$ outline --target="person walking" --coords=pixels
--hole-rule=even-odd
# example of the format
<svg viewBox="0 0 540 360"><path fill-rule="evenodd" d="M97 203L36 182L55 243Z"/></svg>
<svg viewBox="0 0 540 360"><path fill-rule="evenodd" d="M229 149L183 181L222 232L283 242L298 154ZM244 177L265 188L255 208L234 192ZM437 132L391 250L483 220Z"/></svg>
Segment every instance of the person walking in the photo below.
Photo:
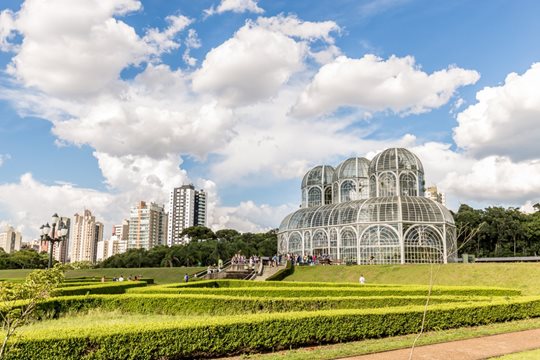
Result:
<svg viewBox="0 0 540 360"><path fill-rule="evenodd" d="M364 283L365 285L365 279L363 275L360 275L359 282L359 283L363 285Z"/></svg>
<svg viewBox="0 0 540 360"><path fill-rule="evenodd" d="M187 283L188 283L189 279L189 277L187 273L184 275L184 282Z"/></svg>

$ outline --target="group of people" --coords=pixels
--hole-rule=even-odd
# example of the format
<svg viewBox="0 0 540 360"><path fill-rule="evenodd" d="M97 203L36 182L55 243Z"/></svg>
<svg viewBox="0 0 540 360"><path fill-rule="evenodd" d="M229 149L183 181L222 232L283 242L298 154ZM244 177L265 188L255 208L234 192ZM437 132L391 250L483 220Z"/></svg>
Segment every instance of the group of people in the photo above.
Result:
<svg viewBox="0 0 540 360"><path fill-rule="evenodd" d="M129 275L127 279L127 280L132 281L136 281L140 280L143 276L141 275ZM126 280L122 275L118 276L114 276L112 279L112 281L116 282L117 281L121 282ZM101 282L106 282L106 277L102 275Z"/></svg>
<svg viewBox="0 0 540 360"><path fill-rule="evenodd" d="M295 265L306 265L327 264L331 264L331 257L327 254L323 254L319 256L315 255L306 255L302 256L298 254L290 253L286 255L287 260L291 261Z"/></svg>

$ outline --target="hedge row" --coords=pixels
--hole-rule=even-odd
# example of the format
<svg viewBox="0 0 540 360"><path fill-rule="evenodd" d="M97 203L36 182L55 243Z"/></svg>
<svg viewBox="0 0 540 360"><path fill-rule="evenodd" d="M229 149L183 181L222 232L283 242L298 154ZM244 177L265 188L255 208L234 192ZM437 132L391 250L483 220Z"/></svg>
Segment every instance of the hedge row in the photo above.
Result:
<svg viewBox="0 0 540 360"><path fill-rule="evenodd" d="M288 276L293 274L294 272L294 267L291 261L287 261L286 264L285 268L280 270L271 276L266 279L266 281L280 281L287 277Z"/></svg>
<svg viewBox="0 0 540 360"><path fill-rule="evenodd" d="M185 288L195 287L222 288L254 287L299 287L303 288L308 287L327 287L336 288L340 287L349 288L369 288L373 287L380 288L380 287L391 288L408 287L412 285L396 284L360 284L347 282L343 283L325 282L305 282L277 281L264 282L227 279L218 279L214 280L203 280L186 283L165 284L166 287ZM472 289L476 289L479 287L467 287ZM415 285L419 287L423 285ZM460 288L468 288L464 286Z"/></svg>
<svg viewBox="0 0 540 360"><path fill-rule="evenodd" d="M53 291L53 296L66 296L75 295L98 294L121 294L125 293L127 289L139 287L146 287L147 283L143 281L126 281L122 282L114 282L75 286L61 287Z"/></svg>
<svg viewBox="0 0 540 360"><path fill-rule="evenodd" d="M324 287L274 287L217 288L207 288L183 287L166 285L164 286L154 286L141 289L131 289L127 291L130 293L195 294L208 294L250 297L319 297L330 296L334 297L351 296L400 296L427 295L428 288L424 286L380 287L373 286L369 287L351 287L347 288L343 287L336 288ZM480 296L511 296L520 295L520 291L513 289L460 287L438 286L432 288L432 295Z"/></svg>
<svg viewBox="0 0 540 360"><path fill-rule="evenodd" d="M143 324L127 323L116 326L102 326L99 330L88 328L61 327L57 329L41 329L21 335L5 359L163 359L204 358L281 349L316 344L332 343L406 334L418 332L422 322L423 306L362 310L340 310L263 314L206 318L196 322L190 320ZM452 305L445 304L434 305L428 312L425 330L442 329L485 324L540 316L540 297L507 301L500 300L495 303Z"/></svg>
<svg viewBox="0 0 540 360"><path fill-rule="evenodd" d="M126 313L175 315L232 315L237 314L323 310L340 309L358 309L392 307L410 305L421 305L426 302L426 298L421 296L401 297L356 297L320 298L242 298L227 296L183 295L168 295L158 294L140 295L125 294L121 295L104 295L70 296L51 298L39 303L37 309L37 319L56 318L66 314L85 312L92 309L99 309L103 311L118 311ZM430 299L430 304L475 302L491 300L485 297L433 296Z"/></svg>

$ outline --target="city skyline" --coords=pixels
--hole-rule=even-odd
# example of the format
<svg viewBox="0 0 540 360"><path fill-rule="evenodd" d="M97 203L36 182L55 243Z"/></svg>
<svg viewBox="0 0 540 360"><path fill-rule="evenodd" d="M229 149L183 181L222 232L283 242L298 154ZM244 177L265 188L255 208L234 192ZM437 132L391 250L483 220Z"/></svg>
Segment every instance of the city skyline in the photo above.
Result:
<svg viewBox="0 0 540 360"><path fill-rule="evenodd" d="M536 17L540 4L534 1L515 2L496 0L487 5L465 0L442 4L421 0L393 0L294 2L279 0L211 0L166 2L126 0L97 1L5 0L0 9L0 224L17 226L26 240L38 237L39 227L52 213L73 214L86 207L109 228L125 219L128 208L141 199L167 205L171 189L190 183L208 193L207 225L215 229L227 227L245 231L261 231L278 226L281 219L301 204L298 194L303 174L316 165L337 164L352 156L371 158L386 147L407 147L421 158L427 173L426 188L435 184L452 210L465 203L478 207L497 205L529 208L540 198L540 154L538 149L540 100L534 91L540 84L540 49L533 43L540 31Z"/></svg>

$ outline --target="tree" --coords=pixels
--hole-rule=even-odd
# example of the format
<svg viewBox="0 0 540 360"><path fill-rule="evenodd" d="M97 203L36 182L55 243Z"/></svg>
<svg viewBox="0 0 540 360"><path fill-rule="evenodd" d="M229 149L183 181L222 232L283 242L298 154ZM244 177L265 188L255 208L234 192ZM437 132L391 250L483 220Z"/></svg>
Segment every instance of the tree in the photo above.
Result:
<svg viewBox="0 0 540 360"><path fill-rule="evenodd" d="M180 237L187 236L190 240L190 242L195 242L216 239L216 234L210 229L206 227L202 226L192 226L194 227L189 227L185 229L180 233Z"/></svg>
<svg viewBox="0 0 540 360"><path fill-rule="evenodd" d="M8 341L15 333L18 328L24 325L30 320L34 313L39 302L49 297L51 293L64 280L64 274L60 267L44 270L35 270L28 275L23 283L18 283L4 282L0 283L0 300L4 306L0 313L3 329L5 333L0 350L0 359L4 358L7 348Z"/></svg>

